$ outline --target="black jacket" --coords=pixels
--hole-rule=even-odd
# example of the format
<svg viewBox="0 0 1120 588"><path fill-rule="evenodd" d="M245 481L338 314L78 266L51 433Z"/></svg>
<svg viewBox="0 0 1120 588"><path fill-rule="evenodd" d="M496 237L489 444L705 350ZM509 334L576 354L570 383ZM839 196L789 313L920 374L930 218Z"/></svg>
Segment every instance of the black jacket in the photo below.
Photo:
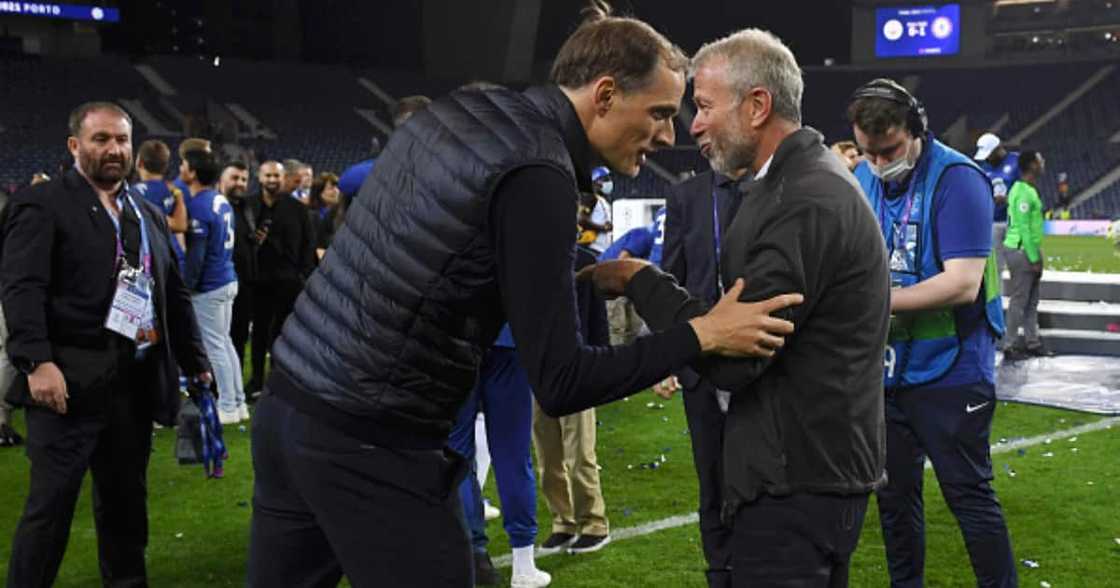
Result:
<svg viewBox="0 0 1120 588"><path fill-rule="evenodd" d="M341 205L327 208L325 215L318 210L312 209L308 209L307 213L311 224L315 234L315 248L326 250L330 245L341 222L340 216L345 212Z"/></svg>
<svg viewBox="0 0 1120 588"><path fill-rule="evenodd" d="M259 227L260 205L260 194L256 193L243 196L239 198L228 198L234 213L234 234L235 232L233 259L235 269L239 282L246 287L257 281L258 275L257 253L258 249L254 236Z"/></svg>
<svg viewBox="0 0 1120 588"><path fill-rule="evenodd" d="M692 296L711 306L719 299L718 266L716 255L714 223L718 212L720 236L724 236L742 200L740 182L709 170L672 187L667 195L663 250L661 268L672 275ZM700 377L692 368L686 368L677 374L686 391L694 388L700 383Z"/></svg>
<svg viewBox="0 0 1120 588"><path fill-rule="evenodd" d="M730 506L755 500L761 494L784 495L797 492L850 494L869 492L885 481L885 437L882 364L889 319L889 282L884 242L877 222L854 178L821 141L821 134L806 127L783 140L765 176L748 184L742 205L729 228L720 263L725 286L741 276L748 281L742 300L757 301L785 292L803 292L806 302L784 313L798 329L773 360L707 358L692 364L719 388L733 392L724 432L724 466ZM638 272L626 291L653 330L660 330L703 313L704 302L690 298L669 276L651 268Z"/></svg>
<svg viewBox="0 0 1120 588"><path fill-rule="evenodd" d="M56 362L65 377L72 403L79 403L82 389L108 380L117 364L118 336L103 327L115 289L116 230L89 183L75 170L68 170L61 179L30 187L15 195L4 212L0 273L3 304L9 332L7 351L13 361ZM188 292L179 274L170 247L170 235L163 212L142 199L136 199L148 231L155 282L154 297L161 337L145 364L153 369L152 389L132 392L153 394L153 420L171 426L179 409L179 366L188 375L210 370ZM8 395L8 401L21 406L30 400L26 376L18 375Z"/></svg>
<svg viewBox="0 0 1120 588"><path fill-rule="evenodd" d="M272 207L265 205L263 200L259 200L258 222L262 227L268 225L268 235L258 249L257 258L257 281L262 282L303 282L313 270L317 261L315 250L315 233L307 213L307 207L286 193L280 193Z"/></svg>

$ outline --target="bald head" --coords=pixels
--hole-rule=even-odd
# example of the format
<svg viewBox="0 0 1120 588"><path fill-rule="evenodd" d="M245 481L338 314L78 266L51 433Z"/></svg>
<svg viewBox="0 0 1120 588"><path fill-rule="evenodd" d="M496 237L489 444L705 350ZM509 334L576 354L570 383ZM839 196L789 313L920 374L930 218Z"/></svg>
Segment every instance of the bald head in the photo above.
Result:
<svg viewBox="0 0 1120 588"><path fill-rule="evenodd" d="M258 171L258 179L263 191L272 196L278 194L281 189L284 172L284 166L276 161L266 161L261 164Z"/></svg>

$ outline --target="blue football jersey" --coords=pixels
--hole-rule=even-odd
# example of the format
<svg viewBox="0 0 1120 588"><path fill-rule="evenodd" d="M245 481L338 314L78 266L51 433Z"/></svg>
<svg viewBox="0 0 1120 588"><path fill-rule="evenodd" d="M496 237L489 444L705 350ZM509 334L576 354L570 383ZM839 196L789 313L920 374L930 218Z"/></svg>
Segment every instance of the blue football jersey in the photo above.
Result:
<svg viewBox="0 0 1120 588"><path fill-rule="evenodd" d="M174 210L175 200L173 189L163 180L150 180L131 184L132 195L143 198L160 208L166 216L170 216Z"/></svg>
<svg viewBox="0 0 1120 588"><path fill-rule="evenodd" d="M148 180L130 185L130 193L135 198L141 198L150 202L161 209L166 216L170 216L174 209L176 192L184 193L164 180ZM183 269L184 259L184 252L178 240L173 235L170 241L171 248L181 273Z"/></svg>
<svg viewBox="0 0 1120 588"><path fill-rule="evenodd" d="M226 285L237 280L233 262L234 235L233 212L231 206L225 197L214 190L204 190L189 198L187 207L190 220L187 235L188 258L197 258L194 248L199 247L204 248L201 267L197 269L197 283L193 284L187 283L188 287L197 292L207 292Z"/></svg>
<svg viewBox="0 0 1120 588"><path fill-rule="evenodd" d="M1009 152L998 166L992 166L985 161L979 162L980 166L991 181L994 197L1007 197L1013 184L1020 179L1019 162L1019 152ZM996 206L994 213L994 222L1004 222L1008 221L1007 206L1005 204Z"/></svg>
<svg viewBox="0 0 1120 588"><path fill-rule="evenodd" d="M633 257L644 259L648 258L652 249L655 237L648 225L629 230L616 240L602 253L596 257L599 262L618 259L622 251L626 251Z"/></svg>

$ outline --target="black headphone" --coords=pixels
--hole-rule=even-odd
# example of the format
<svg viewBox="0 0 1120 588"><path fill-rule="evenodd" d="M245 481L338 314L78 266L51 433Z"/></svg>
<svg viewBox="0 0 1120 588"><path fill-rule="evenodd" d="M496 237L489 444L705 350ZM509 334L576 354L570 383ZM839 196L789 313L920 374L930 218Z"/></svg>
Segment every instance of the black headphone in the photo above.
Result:
<svg viewBox="0 0 1120 588"><path fill-rule="evenodd" d="M928 130L928 118L924 107L921 102L901 85L893 80L885 78L879 78L867 83L856 90L849 100L849 104L863 98L878 98L908 106L907 123L907 128L914 137L924 137Z"/></svg>

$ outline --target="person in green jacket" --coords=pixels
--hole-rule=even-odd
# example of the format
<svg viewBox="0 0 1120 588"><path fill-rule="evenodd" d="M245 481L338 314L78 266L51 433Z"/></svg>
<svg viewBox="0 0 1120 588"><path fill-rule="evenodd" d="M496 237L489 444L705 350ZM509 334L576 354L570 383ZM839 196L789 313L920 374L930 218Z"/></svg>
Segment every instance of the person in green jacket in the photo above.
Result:
<svg viewBox="0 0 1120 588"><path fill-rule="evenodd" d="M1004 243L1006 261L1011 274L1010 287L1010 301L1007 317L1007 334L1004 347L1004 360L1015 361L1034 356L1045 356L1052 355L1041 343L1037 318L1040 284L1043 267L1043 256L1040 248L1043 230L1043 206L1036 187L1045 166L1045 161L1041 154L1035 151L1023 151L1019 157L1020 180L1014 183L1008 196L1009 225Z"/></svg>

